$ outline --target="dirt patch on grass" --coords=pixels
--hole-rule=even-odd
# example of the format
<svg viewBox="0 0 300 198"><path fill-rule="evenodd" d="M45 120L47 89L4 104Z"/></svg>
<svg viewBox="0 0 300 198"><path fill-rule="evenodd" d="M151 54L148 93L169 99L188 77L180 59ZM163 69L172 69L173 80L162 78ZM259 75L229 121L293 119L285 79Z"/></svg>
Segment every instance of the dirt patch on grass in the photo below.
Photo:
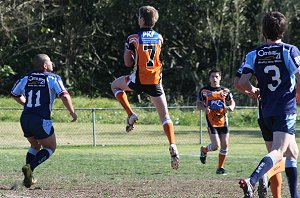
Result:
<svg viewBox="0 0 300 198"><path fill-rule="evenodd" d="M5 186L0 186L1 197L10 198L42 198L40 197L49 198L73 198L77 197L88 198L97 198L99 197L112 198L185 198L238 198L243 197L242 191L238 185L238 179L229 179L225 178L221 179L191 180L177 180L171 178L167 180L146 180L148 179L131 182L133 181L128 182L124 181L120 182L101 182L88 185L83 184L81 185L77 183L73 185L67 184L61 184L49 185L37 184L28 189L20 185L16 185L11 187ZM282 192L283 190L282 197L289 197L287 185L283 183ZM270 193L269 197L272 197Z"/></svg>

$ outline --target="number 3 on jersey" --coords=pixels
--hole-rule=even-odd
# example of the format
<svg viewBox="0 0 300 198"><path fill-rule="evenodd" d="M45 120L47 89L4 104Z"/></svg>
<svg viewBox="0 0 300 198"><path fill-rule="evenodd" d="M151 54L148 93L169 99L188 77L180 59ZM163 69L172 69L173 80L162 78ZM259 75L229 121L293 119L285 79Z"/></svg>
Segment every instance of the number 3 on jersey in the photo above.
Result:
<svg viewBox="0 0 300 198"><path fill-rule="evenodd" d="M264 69L264 72L267 73L271 72L269 71L274 71L275 73L274 77L273 75L272 77L272 81L276 81L277 82L276 84L278 85L274 86L272 85L274 84L268 84L268 87L271 91L275 91L277 87L281 84L280 73L280 72L279 68L275 65L268 65L270 66L266 66Z"/></svg>
<svg viewBox="0 0 300 198"><path fill-rule="evenodd" d="M150 53L150 55L146 64L147 67L153 67L154 63L154 56L155 58L156 49L155 45L143 45L143 51L149 51Z"/></svg>
<svg viewBox="0 0 300 198"><path fill-rule="evenodd" d="M27 103L27 107L31 108L32 107L37 107L41 105L40 102L40 90L39 90L34 94L33 90L30 90L28 93ZM34 104L33 105L33 100L36 103Z"/></svg>

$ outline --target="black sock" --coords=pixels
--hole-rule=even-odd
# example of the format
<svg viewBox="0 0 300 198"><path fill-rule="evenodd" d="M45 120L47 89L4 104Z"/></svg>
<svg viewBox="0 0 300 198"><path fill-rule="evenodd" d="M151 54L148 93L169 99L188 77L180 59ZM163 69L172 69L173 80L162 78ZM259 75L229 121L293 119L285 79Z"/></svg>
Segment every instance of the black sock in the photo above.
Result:
<svg viewBox="0 0 300 198"><path fill-rule="evenodd" d="M39 151L36 155L35 159L30 163L30 166L32 171L39 165L48 159L52 154L52 150L47 148L43 148L43 149Z"/></svg>

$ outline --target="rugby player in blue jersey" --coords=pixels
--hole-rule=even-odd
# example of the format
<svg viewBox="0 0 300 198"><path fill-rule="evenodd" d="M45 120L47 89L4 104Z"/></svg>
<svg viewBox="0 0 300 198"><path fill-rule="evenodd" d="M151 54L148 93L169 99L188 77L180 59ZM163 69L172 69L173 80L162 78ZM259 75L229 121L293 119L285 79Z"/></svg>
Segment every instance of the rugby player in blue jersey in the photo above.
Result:
<svg viewBox="0 0 300 198"><path fill-rule="evenodd" d="M262 198L266 197L268 192L269 185L273 196L273 198L281 198L281 191L282 179L280 171L279 173L272 176L269 179L266 173L259 181L258 192L259 197ZM273 136L273 132L265 127L265 126L262 115L261 104L260 100L258 100L258 124L260 128L262 136L265 142L266 148L267 146L267 151L270 152L272 147ZM241 77L244 65L244 61L238 70L237 69L236 76L234 82L235 87L241 92L250 97L252 97L252 95L250 94L242 88L241 87L239 83L240 77ZM290 146L296 146L291 144ZM283 161L283 166L285 161ZM296 147L297 149L297 144Z"/></svg>
<svg viewBox="0 0 300 198"><path fill-rule="evenodd" d="M295 128L297 108L296 103L296 93L300 95L300 52L297 47L282 42L283 35L287 28L287 24L285 16L281 13L277 11L266 13L262 21L262 31L266 41L263 45L251 51L246 55L244 68L239 82L241 87L251 95L261 99L261 103L263 120L266 127L273 132L273 139L271 151L263 158L249 178L240 180L240 187L243 189L244 197L253 197L254 186L262 176L266 173L278 162L282 160L284 153L287 158L285 171L287 175L290 189L291 197L298 197L297 190L297 167L298 149L295 138ZM258 87L253 86L250 81L251 75L255 76L258 82ZM296 145L291 148L291 144Z"/></svg>
<svg viewBox="0 0 300 198"><path fill-rule="evenodd" d="M15 84L11 91L13 98L20 104L24 106L20 121L24 136L29 141L30 145L26 157L26 164L21 168L24 175L23 183L25 187L30 188L32 184L37 181L33 178L33 172L36 167L48 159L54 152L56 148L56 139L50 116L56 93L60 97L63 103L69 112L73 122L77 120L77 115L74 110L71 97L64 86L60 76L53 73L53 64L48 55L44 54L39 54L34 57L33 61L34 71L22 76Z"/></svg>

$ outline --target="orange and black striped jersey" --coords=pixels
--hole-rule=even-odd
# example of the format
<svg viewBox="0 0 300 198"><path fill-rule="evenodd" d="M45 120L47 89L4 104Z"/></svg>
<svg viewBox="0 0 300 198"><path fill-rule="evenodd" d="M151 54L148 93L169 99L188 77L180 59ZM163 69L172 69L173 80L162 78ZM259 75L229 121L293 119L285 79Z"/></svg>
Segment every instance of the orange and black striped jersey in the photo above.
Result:
<svg viewBox="0 0 300 198"><path fill-rule="evenodd" d="M148 85L151 84L159 84L161 79L162 64L160 60L160 56L163 39L161 35L157 32L150 28L141 28L137 33L131 34L127 37L128 50L130 50L133 55L134 61L134 68L131 80L135 83Z"/></svg>
<svg viewBox="0 0 300 198"><path fill-rule="evenodd" d="M205 86L207 87L203 87L200 91L197 99L198 101L202 101L206 106L209 106L210 110L209 114L207 115L207 119L212 126L215 127L222 127L227 126L227 117L225 108L226 106L226 101L229 101L233 99L232 95L230 92L230 90L222 86L218 87L217 87Z"/></svg>

